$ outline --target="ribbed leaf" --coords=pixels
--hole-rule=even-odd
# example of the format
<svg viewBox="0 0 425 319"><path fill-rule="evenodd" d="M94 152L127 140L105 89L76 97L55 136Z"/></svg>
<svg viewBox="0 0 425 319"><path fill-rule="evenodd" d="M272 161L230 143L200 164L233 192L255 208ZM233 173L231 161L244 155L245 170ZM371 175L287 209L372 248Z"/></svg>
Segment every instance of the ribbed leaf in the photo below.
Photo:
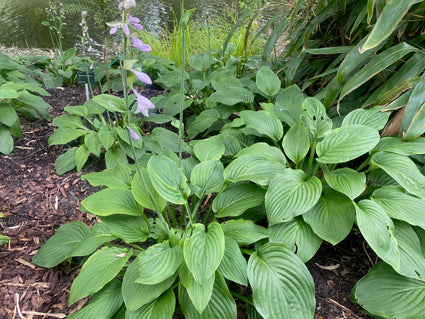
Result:
<svg viewBox="0 0 425 319"><path fill-rule="evenodd" d="M135 216L140 216L142 213L141 207L138 204L133 197L131 191L127 188L116 187L112 188L107 188L100 191L91 195L84 200L83 199L82 205L93 214L101 216L107 216L117 214L121 214Z"/></svg>
<svg viewBox="0 0 425 319"><path fill-rule="evenodd" d="M165 156L160 155L158 156L152 156L148 163L148 171L152 184L160 196L161 196L168 201L175 204L186 204L186 198L190 192L185 175L183 173L172 160Z"/></svg>
<svg viewBox="0 0 425 319"><path fill-rule="evenodd" d="M248 209L254 207L258 206L264 203L265 190L260 187L250 183L236 183L227 188L224 192L220 193L214 200L212 206L213 211L216 213L216 217L238 216Z"/></svg>
<svg viewBox="0 0 425 319"><path fill-rule="evenodd" d="M379 205L372 201L368 200L362 200L356 204L356 222L363 236L371 247L379 257L392 266L396 271L400 271L400 254L397 241L394 235L394 225L391 219L383 210Z"/></svg>
<svg viewBox="0 0 425 319"><path fill-rule="evenodd" d="M139 276L136 281L136 283L150 285L158 284L162 282L173 275L183 261L183 255L182 248L178 245L172 248L169 245L168 241L164 241L164 242L153 245L141 253L142 257L138 262L139 272Z"/></svg>
<svg viewBox="0 0 425 319"><path fill-rule="evenodd" d="M103 107L107 110L111 112L124 112L126 109L125 103L124 99L120 98L120 97L108 94L101 94L94 97L93 100L94 101Z"/></svg>
<svg viewBox="0 0 425 319"><path fill-rule="evenodd" d="M352 202L349 198L342 194L333 190L326 190L315 206L308 212L303 215L305 221L319 237L335 245L344 239L350 232L354 223L355 213L355 209Z"/></svg>
<svg viewBox="0 0 425 319"><path fill-rule="evenodd" d="M291 248L298 257L305 263L313 257L319 248L323 240L315 234L309 225L304 222L301 218L295 218L288 222L270 226L271 237L270 235L270 242L282 243L289 248Z"/></svg>
<svg viewBox="0 0 425 319"><path fill-rule="evenodd" d="M425 137L420 137L412 141L408 142L409 141L404 141L400 138L396 137L383 137L374 149L374 151L384 151L401 155L409 156L419 154L425 154Z"/></svg>
<svg viewBox="0 0 425 319"><path fill-rule="evenodd" d="M172 289L168 291L150 303L143 306L137 310L133 312L129 312L127 311L125 319L172 319L175 308L176 301L175 296Z"/></svg>
<svg viewBox="0 0 425 319"><path fill-rule="evenodd" d="M425 282L405 277L400 275L392 269L392 267L382 262L380 262L372 268L367 275L358 282L353 289L352 293L353 299L369 312L376 316L380 316L386 318L398 318L403 319L412 318L421 318L425 312Z"/></svg>
<svg viewBox="0 0 425 319"><path fill-rule="evenodd" d="M384 186L374 191L372 195L372 200L378 203L391 218L405 221L410 224L419 226L425 229L425 200L409 195L397 186Z"/></svg>
<svg viewBox="0 0 425 319"><path fill-rule="evenodd" d="M192 169L190 179L191 185L196 186L200 189L196 193L198 197L210 194L214 192L218 192L222 187L224 182L223 173L224 169L223 165L220 161L216 160L208 160L198 164Z"/></svg>
<svg viewBox="0 0 425 319"><path fill-rule="evenodd" d="M305 125L315 137L319 138L323 136L325 132L326 132L332 129L332 122L330 118L326 115L326 109L322 103L318 99L311 97L305 99L302 105L302 110L301 117Z"/></svg>
<svg viewBox="0 0 425 319"><path fill-rule="evenodd" d="M326 166L323 166L324 177L329 186L337 191L346 195L353 200L361 194L363 193L366 188L366 177L364 173L360 173L352 169L346 167L332 171L329 171Z"/></svg>
<svg viewBox="0 0 425 319"><path fill-rule="evenodd" d="M225 248L225 240L223 231L219 223L213 222L208 227L208 232L205 232L205 226L202 224L195 224L192 226L193 230L191 237L185 240L183 249L184 259L188 268L197 282L201 283L212 276L219 265L223 257Z"/></svg>
<svg viewBox="0 0 425 319"><path fill-rule="evenodd" d="M407 157L401 155L384 152L378 152L371 157L371 162L382 169L395 180L404 188L410 193L419 197L425 200L425 176L421 173L412 160Z"/></svg>
<svg viewBox="0 0 425 319"><path fill-rule="evenodd" d="M187 133L189 138L192 139L197 135L202 132L206 130L215 122L220 118L220 113L213 109L207 109L202 112L197 116L196 117L194 121L190 123L187 127Z"/></svg>
<svg viewBox="0 0 425 319"><path fill-rule="evenodd" d="M121 239L128 243L138 242L142 242L146 240L149 230L148 226L148 222L146 216L139 216L117 215L113 215L107 216L100 217L103 223L112 235Z"/></svg>
<svg viewBox="0 0 425 319"><path fill-rule="evenodd" d="M381 112L381 107L377 107L372 109L357 109L347 114L343 121L342 126L345 126L353 124L358 124L370 127L379 130L383 129L387 122L391 112Z"/></svg>
<svg viewBox="0 0 425 319"><path fill-rule="evenodd" d="M310 139L307 131L305 127L302 122L298 122L298 123L291 127L285 135L283 139L282 144L285 153L293 162L298 163L305 158L310 148Z"/></svg>
<svg viewBox="0 0 425 319"><path fill-rule="evenodd" d="M270 68L266 66L263 66L257 71L256 76L256 84L260 91L269 97L273 97L274 96L279 92L281 85L281 83L278 77L275 72L273 72Z"/></svg>
<svg viewBox="0 0 425 319"><path fill-rule="evenodd" d="M193 305L187 293L187 290L183 286L179 285L179 303L185 318L190 319L236 319L237 317L236 303L230 293L226 283L218 271L216 272L214 285L211 298L206 308L200 314Z"/></svg>
<svg viewBox="0 0 425 319"><path fill-rule="evenodd" d="M53 134L49 137L48 142L49 145L52 145L65 144L74 140L81 136L87 134L87 131L80 129L75 129L63 127L59 127L61 128L56 129Z"/></svg>
<svg viewBox="0 0 425 319"><path fill-rule="evenodd" d="M233 219L221 224L221 226L225 235L234 239L240 246L244 246L249 245L258 241L265 238L269 237L270 234L268 230L262 227L257 225L251 220Z"/></svg>
<svg viewBox="0 0 425 319"><path fill-rule="evenodd" d="M12 105L5 103L1 103L0 106L0 122L9 127L13 126L13 125L18 119L18 117L14 107ZM3 91L0 91L0 95L1 93ZM0 97L1 99L1 94Z"/></svg>
<svg viewBox="0 0 425 319"><path fill-rule="evenodd" d="M269 112L263 110L257 111L246 110L239 113L242 120L246 125L248 127L253 129L258 132L258 133L269 137L275 141L277 141L281 139L283 135L283 127L281 122L276 116Z"/></svg>
<svg viewBox="0 0 425 319"><path fill-rule="evenodd" d="M399 23L403 17L414 3L419 2L416 0L392 0L387 3L379 17L372 31L369 35L366 42L363 46L361 50L362 51L368 50L376 47L382 42L397 28Z"/></svg>
<svg viewBox="0 0 425 319"><path fill-rule="evenodd" d="M411 94L405 110L401 126L401 131L403 134L403 139L410 141L414 140L425 132L425 105L423 97L423 93L425 89L425 73L416 85Z"/></svg>
<svg viewBox="0 0 425 319"><path fill-rule="evenodd" d="M103 223L96 223L91 227L89 232L81 242L77 244L69 256L85 256L89 255L95 251L99 246L103 244L111 241L117 239L117 237L113 236L106 227Z"/></svg>
<svg viewBox="0 0 425 319"><path fill-rule="evenodd" d="M306 181L306 176L304 172L300 170L287 169L284 173L279 175L271 181L265 196L265 202L267 217L270 225L279 223L291 220L294 217L303 214L312 208L319 199L322 189L321 181L315 176Z"/></svg>
<svg viewBox="0 0 425 319"><path fill-rule="evenodd" d="M147 170L146 168L140 167L140 170L142 174L142 179L137 171L134 176L131 185L131 191L134 198L138 203L140 205L151 210L160 212L163 211L167 204L167 201L162 197L161 197L153 186Z"/></svg>
<svg viewBox="0 0 425 319"><path fill-rule="evenodd" d="M70 256L74 248L85 238L89 231L89 227L83 223L78 221L74 221L60 227L53 236L49 238L47 242L42 246L34 256L32 260L35 264L43 267L50 268L55 266Z"/></svg>
<svg viewBox="0 0 425 319"><path fill-rule="evenodd" d="M295 125L299 121L302 110L302 105L304 101L304 96L299 87L295 85L290 86L281 90L277 96L275 103L275 107L273 111L276 116L282 121L291 126Z"/></svg>
<svg viewBox="0 0 425 319"><path fill-rule="evenodd" d="M14 143L13 144L13 139L9 131L9 129L2 125L1 127L0 125L0 152L6 155L10 154L12 152Z"/></svg>
<svg viewBox="0 0 425 319"><path fill-rule="evenodd" d="M84 264L78 276L74 280L70 290L69 303L71 305L80 299L88 296L100 290L118 274L129 258L131 254L127 249L115 247L105 247L91 255Z"/></svg>
<svg viewBox="0 0 425 319"><path fill-rule="evenodd" d="M346 162L356 158L368 152L376 146L379 141L379 132L375 129L365 126L356 124L342 127L333 130L327 134L323 140L317 144L316 152L319 157L316 161L323 163L331 163L333 164Z"/></svg>
<svg viewBox="0 0 425 319"><path fill-rule="evenodd" d="M248 264L248 278L252 287L253 295L253 301L257 311L265 318L279 318L283 319L304 318L313 318L315 310L314 283L306 267L300 259L289 249L285 245L276 243L268 243L260 248L251 255Z"/></svg>
<svg viewBox="0 0 425 319"><path fill-rule="evenodd" d="M225 236L225 252L222 260L218 269L221 274L226 278L234 282L238 283L242 285L247 286L247 262L242 254L237 242L232 238L228 236Z"/></svg>
<svg viewBox="0 0 425 319"><path fill-rule="evenodd" d="M214 160L219 160L225 152L225 146L222 142L217 136L215 136L199 141L195 144L194 149L195 156L201 161Z"/></svg>
<svg viewBox="0 0 425 319"><path fill-rule="evenodd" d="M215 103L219 103L230 106L238 103L251 104L254 99L254 95L250 90L240 87L230 87L225 89L214 92L208 99L211 102Z"/></svg>

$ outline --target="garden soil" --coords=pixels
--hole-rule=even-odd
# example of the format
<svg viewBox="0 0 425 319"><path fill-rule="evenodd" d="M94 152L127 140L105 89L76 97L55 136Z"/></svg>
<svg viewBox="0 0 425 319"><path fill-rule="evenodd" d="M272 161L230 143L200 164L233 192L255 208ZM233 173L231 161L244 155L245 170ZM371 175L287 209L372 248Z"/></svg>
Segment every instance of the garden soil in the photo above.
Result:
<svg viewBox="0 0 425 319"><path fill-rule="evenodd" d="M46 240L55 233L59 227L72 221L81 221L90 226L96 222L96 217L79 211L79 207L83 199L98 190L79 178L82 174L104 169L102 160L92 159L80 174L74 171L58 176L54 169L54 160L66 150L67 146L49 146L47 140L54 130L54 125L43 119L22 119L22 138L16 139L14 151L8 156L0 154L0 212L5 216L0 221L0 233L11 237L10 243L0 247L0 319L27 318L63 318L80 309L88 302L87 298L68 306L68 298L72 282L78 274L80 267L78 259L73 259L71 263L65 262L51 269L41 268L32 263L32 257ZM349 295L353 286L367 271L376 260L370 249L354 229L351 234L341 243L336 246L324 243L314 258L306 264L314 279L316 290L316 319L371 318L363 313L360 307L350 301ZM50 113L52 117L61 115L65 106L83 104L86 98L84 87L66 87L48 91L52 94L44 99L53 107ZM247 318L240 303L238 308L242 310L238 318ZM142 92L147 96L156 95L153 90Z"/></svg>

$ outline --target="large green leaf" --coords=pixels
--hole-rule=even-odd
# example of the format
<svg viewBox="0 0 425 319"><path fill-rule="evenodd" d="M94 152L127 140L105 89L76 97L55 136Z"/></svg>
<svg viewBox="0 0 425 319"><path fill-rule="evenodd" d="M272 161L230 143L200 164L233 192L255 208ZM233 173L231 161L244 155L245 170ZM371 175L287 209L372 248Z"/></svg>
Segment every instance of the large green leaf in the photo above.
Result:
<svg viewBox="0 0 425 319"><path fill-rule="evenodd" d="M149 231L148 224L146 216L140 216L118 215L112 215L110 216L104 216L100 217L103 223L112 235L121 239L128 243L138 242L142 242L146 240Z"/></svg>
<svg viewBox="0 0 425 319"><path fill-rule="evenodd" d="M9 127L13 126L13 124L17 121L18 117L14 107L12 105L5 103L1 103L0 106L0 122Z"/></svg>
<svg viewBox="0 0 425 319"><path fill-rule="evenodd" d="M148 163L148 171L152 184L160 196L161 196L168 201L175 204L185 204L187 196L191 192L187 184L187 180L183 172L178 168L176 163L164 155L159 155L157 156L152 156Z"/></svg>
<svg viewBox="0 0 425 319"><path fill-rule="evenodd" d="M197 282L201 283L212 276L219 265L223 257L225 248L225 239L223 231L219 223L214 222L208 225L208 232L205 231L205 226L202 224L195 224L192 226L193 230L190 238L186 239L183 248L184 259L188 268Z"/></svg>
<svg viewBox="0 0 425 319"><path fill-rule="evenodd" d="M218 269L221 274L226 278L234 282L238 283L242 285L247 286L247 262L240 249L237 242L231 237L225 235L225 252L222 260Z"/></svg>
<svg viewBox="0 0 425 319"><path fill-rule="evenodd" d="M410 193L419 197L425 200L425 177L410 158L400 155L391 153L383 152L378 152L371 157L371 162L382 169Z"/></svg>
<svg viewBox="0 0 425 319"><path fill-rule="evenodd" d="M319 248L323 240L315 234L309 225L304 222L301 218L295 218L288 222L270 226L271 237L270 235L270 242L281 243L292 249L297 256L305 263L313 257Z"/></svg>
<svg viewBox="0 0 425 319"><path fill-rule="evenodd" d="M262 239L269 237L270 234L268 230L261 226L257 225L251 220L233 219L221 224L221 226L225 235L234 239L240 246L244 246L252 244Z"/></svg>
<svg viewBox="0 0 425 319"><path fill-rule="evenodd" d="M131 255L128 249L116 247L105 247L90 256L84 264L79 274L74 280L70 290L69 303L71 305L80 299L88 296L100 290L118 274L124 266Z"/></svg>
<svg viewBox="0 0 425 319"><path fill-rule="evenodd" d="M405 221L412 225L416 225L425 229L425 200L409 195L397 186L384 186L374 191L372 195L372 200L378 203L391 218Z"/></svg>
<svg viewBox="0 0 425 319"><path fill-rule="evenodd" d="M106 227L103 223L96 223L91 227L89 232L81 242L77 244L69 256L85 256L89 255L95 251L99 246L103 244L111 241L117 239L117 237L113 236Z"/></svg>
<svg viewBox="0 0 425 319"><path fill-rule="evenodd" d="M308 212L302 216L307 224L308 224L319 237L335 245L344 239L350 232L354 223L355 213L355 209L351 200L344 195L336 191L330 189L325 191L315 206Z"/></svg>
<svg viewBox="0 0 425 319"><path fill-rule="evenodd" d="M367 275L357 282L352 292L352 298L369 312L376 316L387 318L408 319L421 318L425 312L425 282L402 276L392 269L392 267L383 262L380 262L372 268Z"/></svg>
<svg viewBox="0 0 425 319"><path fill-rule="evenodd" d="M329 132L322 141L317 144L316 152L319 157L316 161L323 163L331 163L333 164L346 162L356 158L368 152L376 146L379 141L379 132L375 129L362 125L355 124L335 129Z"/></svg>
<svg viewBox="0 0 425 319"><path fill-rule="evenodd" d="M0 153L7 155L11 153L13 149L13 139L10 133L8 128L2 125L0 125Z"/></svg>
<svg viewBox="0 0 425 319"><path fill-rule="evenodd" d="M384 151L401 155L409 156L419 154L425 154L425 137L420 137L412 141L404 141L398 137L383 137L376 146L373 151Z"/></svg>
<svg viewBox="0 0 425 319"><path fill-rule="evenodd" d="M59 128L55 130L53 134L49 137L48 142L49 145L52 145L65 144L76 139L81 136L87 134L87 131L80 129L75 129L64 127L59 127Z"/></svg>
<svg viewBox="0 0 425 319"><path fill-rule="evenodd" d="M376 47L394 32L394 30L398 27L399 23L412 5L418 2L417 0L392 0L387 3L379 17L372 31L369 35L366 42L361 49L362 52Z"/></svg>
<svg viewBox="0 0 425 319"><path fill-rule="evenodd" d="M246 110L239 113L242 120L246 125L248 127L255 130L260 134L264 135L271 138L272 140L277 141L281 139L283 135L283 128L282 124L278 118L273 114L269 112L263 110L257 111Z"/></svg>
<svg viewBox="0 0 425 319"><path fill-rule="evenodd" d="M128 311L135 311L141 307L153 301L158 297L165 291L171 287L177 277L177 273L162 282L155 285L147 285L139 284L135 282L139 276L139 267L142 257L140 254L128 267L124 275L122 286L122 293L125 304Z"/></svg>
<svg viewBox="0 0 425 319"><path fill-rule="evenodd" d="M65 153L61 154L56 160L54 165L57 175L61 175L75 168L75 155L78 148L75 147L68 149Z"/></svg>
<svg viewBox="0 0 425 319"><path fill-rule="evenodd" d="M302 110L302 105L304 101L304 96L302 92L299 87L295 85L292 85L280 91L276 98L275 105L273 112L280 120L291 126L295 125L299 121Z"/></svg>
<svg viewBox="0 0 425 319"><path fill-rule="evenodd" d="M281 83L278 77L275 72L273 72L270 68L266 66L263 66L257 71L256 76L256 84L260 91L269 97L273 97L274 96L279 92L281 85Z"/></svg>
<svg viewBox="0 0 425 319"><path fill-rule="evenodd" d="M362 200L356 204L356 222L363 236L371 247L380 258L391 265L396 271L400 271L400 253L397 241L394 235L394 225L391 219L378 204L370 200Z"/></svg>
<svg viewBox="0 0 425 319"><path fill-rule="evenodd" d="M314 282L304 263L288 248L285 245L277 243L268 243L260 248L251 255L248 264L248 278L252 288L254 305L263 318L267 319L272 318L288 319L299 318L313 318L315 310Z"/></svg>
<svg viewBox="0 0 425 319"><path fill-rule="evenodd" d="M93 100L94 101L103 107L107 110L111 112L124 112L126 109L125 103L124 99L120 98L120 97L108 94L101 94L94 97Z"/></svg>
<svg viewBox="0 0 425 319"><path fill-rule="evenodd" d="M102 171L98 172L94 172L80 176L82 180L86 180L93 186L97 186L120 187L126 187L130 186L131 182L131 170L128 165L120 164L114 168L106 169Z"/></svg>
<svg viewBox="0 0 425 319"><path fill-rule="evenodd" d="M220 191L224 183L223 173L224 169L222 162L215 160L210 160L199 163L195 166L191 172L190 179L191 185L199 187L199 189L196 193L199 198L205 195Z"/></svg>
<svg viewBox="0 0 425 319"><path fill-rule="evenodd" d="M391 112L382 112L380 107L376 107L372 109L357 109L353 111L346 115L341 126L345 126L353 124L358 124L370 127L379 130L383 129L387 122Z"/></svg>
<svg viewBox="0 0 425 319"><path fill-rule="evenodd" d="M183 261L183 255L182 248L178 245L171 248L167 240L163 242L153 245L141 253L142 257L138 262L139 272L139 276L135 283L150 285L158 284L162 282L173 275Z"/></svg>
<svg viewBox="0 0 425 319"><path fill-rule="evenodd" d="M220 103L226 105L234 105L238 103L250 104L253 103L254 97L253 93L249 90L241 87L230 87L225 89L214 92L208 99L211 102L216 103Z"/></svg>
<svg viewBox="0 0 425 319"><path fill-rule="evenodd" d="M315 137L319 138L323 136L325 132L326 132L332 129L332 122L326 113L326 109L322 103L318 99L311 97L307 97L304 101L302 105L302 110L301 117L305 125Z"/></svg>
<svg viewBox="0 0 425 319"><path fill-rule="evenodd" d="M213 109L209 109L202 111L187 127L187 133L189 138L192 139L197 135L202 132L206 130L215 122L221 117L219 112Z"/></svg>
<svg viewBox="0 0 425 319"><path fill-rule="evenodd" d="M282 144L285 153L293 162L298 163L305 158L310 148L310 139L307 130L302 122L298 122L298 123L291 127L285 135L283 139Z"/></svg>
<svg viewBox="0 0 425 319"><path fill-rule="evenodd" d="M85 238L89 231L89 227L83 223L78 221L74 221L60 227L53 236L49 238L47 242L42 246L34 256L32 261L36 264L43 267L50 268L55 266L70 256L75 247Z"/></svg>
<svg viewBox="0 0 425 319"><path fill-rule="evenodd" d="M350 168L346 167L332 171L328 171L327 166L323 166L324 177L329 186L337 191L346 195L353 200L361 194L363 193L366 188L366 176L364 173L360 173Z"/></svg>
<svg viewBox="0 0 425 319"><path fill-rule="evenodd" d="M223 192L216 196L212 204L212 210L216 213L216 217L238 216L248 209L254 207L258 206L264 203L265 190L260 187L250 183L237 183L233 184Z"/></svg>
<svg viewBox="0 0 425 319"><path fill-rule="evenodd" d="M121 292L121 282L118 280L114 280L93 296L89 303L80 310L66 317L69 319L86 319L107 318L111 318L120 308L122 306L123 300Z"/></svg>
<svg viewBox="0 0 425 319"><path fill-rule="evenodd" d="M181 284L179 287L179 303L185 318L190 319L237 319L237 313L236 304L229 290L225 281L218 271L216 273L211 298L208 304L201 313L195 308L189 297L186 289Z"/></svg>
<svg viewBox="0 0 425 319"><path fill-rule="evenodd" d="M91 195L84 200L83 199L82 205L93 214L101 216L107 216L117 214L121 214L135 216L141 216L142 212L142 208L138 204L135 199L134 199L130 189L118 187L112 188L107 188L100 191Z"/></svg>
<svg viewBox="0 0 425 319"><path fill-rule="evenodd" d="M173 290L170 289L159 297L150 303L143 306L137 310L133 312L127 312L125 318L128 319L172 319L175 308L176 299Z"/></svg>
<svg viewBox="0 0 425 319"><path fill-rule="evenodd" d="M322 186L320 180L315 176L314 176L307 180L304 171L288 169L285 172L279 175L271 181L265 196L265 202L267 217L270 225L272 225L290 220L296 216L301 215L311 209L316 204L320 197L322 190Z"/></svg>
<svg viewBox="0 0 425 319"><path fill-rule="evenodd" d="M408 102L406 106L404 115L402 121L400 130L403 135L403 139L410 141L414 140L425 132L425 105L423 95L425 88L425 74L424 74L414 88L411 94Z"/></svg>
<svg viewBox="0 0 425 319"><path fill-rule="evenodd" d="M161 197L153 186L147 170L146 168L140 167L140 170L142 174L142 179L137 171L134 176L131 185L131 190L135 200L142 206L146 208L150 209L154 211L162 212L167 205L167 201L162 197Z"/></svg>
<svg viewBox="0 0 425 319"><path fill-rule="evenodd" d="M225 152L225 146L221 140L216 136L215 136L199 141L195 144L194 149L195 156L201 161L214 160L219 160Z"/></svg>

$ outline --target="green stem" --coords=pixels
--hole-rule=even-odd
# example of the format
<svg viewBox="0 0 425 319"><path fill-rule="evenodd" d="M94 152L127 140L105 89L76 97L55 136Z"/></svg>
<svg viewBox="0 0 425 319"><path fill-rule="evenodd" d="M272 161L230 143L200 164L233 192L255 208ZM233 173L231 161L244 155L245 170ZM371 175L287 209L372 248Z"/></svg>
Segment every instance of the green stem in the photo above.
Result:
<svg viewBox="0 0 425 319"><path fill-rule="evenodd" d="M312 175L310 174L312 173L311 170L314 158L316 146L317 146L317 139L318 138L314 137L311 149L309 161L307 170L308 176L309 179Z"/></svg>
<svg viewBox="0 0 425 319"><path fill-rule="evenodd" d="M240 294L233 291L230 291L231 295L236 298L240 300L253 306L254 306L253 302L248 298Z"/></svg>
<svg viewBox="0 0 425 319"><path fill-rule="evenodd" d="M368 157L357 169L358 173L360 171L369 164L370 160L370 157Z"/></svg>
<svg viewBox="0 0 425 319"><path fill-rule="evenodd" d="M203 221L203 224L207 224L205 223L207 222L212 210L212 204L211 206L210 204L209 209Z"/></svg>
<svg viewBox="0 0 425 319"><path fill-rule="evenodd" d="M184 205L189 218L189 222L186 226L188 227L194 224L193 219L193 215L192 217L191 211L189 207L187 201ZM183 215L182 217L184 217Z"/></svg>
<svg viewBox="0 0 425 319"><path fill-rule="evenodd" d="M181 73L180 86L181 84L180 93L180 101L179 124L179 140L178 144L179 164L179 168L181 168L182 157L183 139L183 118L184 96L184 84L185 62L185 26L183 25L184 21L184 0L181 0L180 10L181 12L180 23L182 26L181 31L182 36L181 55ZM190 210L188 210L189 216L190 214Z"/></svg>

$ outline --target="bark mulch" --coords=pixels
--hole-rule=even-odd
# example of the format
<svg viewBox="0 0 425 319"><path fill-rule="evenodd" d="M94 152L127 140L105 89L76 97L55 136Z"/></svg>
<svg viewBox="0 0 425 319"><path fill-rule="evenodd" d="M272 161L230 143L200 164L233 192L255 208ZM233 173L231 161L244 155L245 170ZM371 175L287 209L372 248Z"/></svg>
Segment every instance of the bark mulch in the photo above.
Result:
<svg viewBox="0 0 425 319"><path fill-rule="evenodd" d="M80 176L85 173L102 169L102 162L94 160L80 173L73 171L60 176L55 173L54 160L65 151L65 146L48 146L47 141L54 129L52 124L42 119L24 119L22 123L23 135L15 141L15 148L11 154L7 156L0 154L0 212L6 216L0 220L0 233L12 238L9 244L0 247L0 319L23 318L64 318L87 304L87 299L82 300L69 307L68 298L71 285L80 268L77 259L71 263L65 262L51 269L41 268L32 263L32 257L46 240L55 233L60 226L76 220L84 222L90 226L97 220L94 216L83 213L78 209L83 199L97 190L86 182L80 180ZM324 243L318 253L307 265L314 279L316 287L316 319L372 318L362 313L360 307L350 302L349 295L354 283L363 276L371 266L372 259L371 252L361 238L354 231L348 238L335 247ZM63 114L64 106L84 104L85 98L84 87L67 87L49 91L52 95L45 100L54 108L50 112L53 117ZM240 318L245 318L247 314L241 314Z"/></svg>

